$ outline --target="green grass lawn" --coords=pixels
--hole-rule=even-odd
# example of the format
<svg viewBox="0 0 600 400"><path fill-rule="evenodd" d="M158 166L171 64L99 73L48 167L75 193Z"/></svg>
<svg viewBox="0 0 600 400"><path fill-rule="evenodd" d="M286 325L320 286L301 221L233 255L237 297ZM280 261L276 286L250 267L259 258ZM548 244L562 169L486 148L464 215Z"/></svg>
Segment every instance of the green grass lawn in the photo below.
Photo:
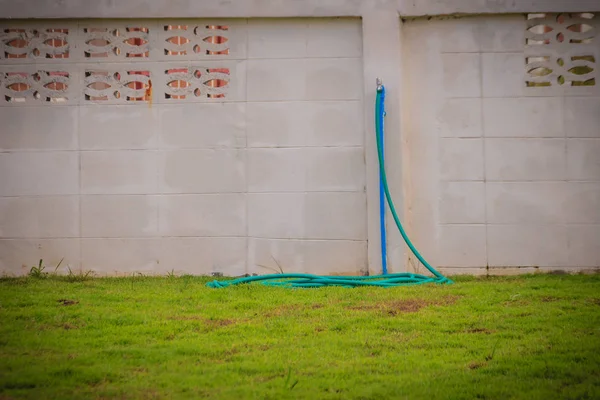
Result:
<svg viewBox="0 0 600 400"><path fill-rule="evenodd" d="M181 398L240 399L244 398L371 399L407 398L414 399L587 399L600 398L600 274L594 275L543 275L497 278L459 278L454 285L410 287L389 289L357 288L287 289L250 285L219 289L205 288L206 278L184 277L149 277L93 279L71 283L59 278L0 279L0 399Z"/></svg>

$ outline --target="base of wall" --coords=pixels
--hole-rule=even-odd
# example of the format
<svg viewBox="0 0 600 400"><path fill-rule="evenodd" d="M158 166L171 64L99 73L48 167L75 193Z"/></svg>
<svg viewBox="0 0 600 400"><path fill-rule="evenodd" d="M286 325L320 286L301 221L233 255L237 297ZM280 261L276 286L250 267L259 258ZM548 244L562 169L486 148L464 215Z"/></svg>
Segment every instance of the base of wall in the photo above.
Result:
<svg viewBox="0 0 600 400"><path fill-rule="evenodd" d="M470 275L479 277L484 276L511 276L527 274L550 274L554 275L575 274L600 274L600 266L595 267L583 267L579 268L573 267L493 267L489 268L483 267L478 268L444 267L437 268L439 272L446 276ZM215 277L236 278L258 274L246 274L239 276L224 275L220 273L208 274L192 274L182 271L172 271L164 273L154 272L133 272L125 273L116 271L110 272L96 272L92 270L73 270L72 274L79 276L86 276L98 278L119 277L161 277L182 276L187 275L201 277ZM15 278L27 276L30 271L24 269L19 273L4 273L0 274L0 278ZM325 276L361 276L362 274L354 272L350 272L346 274L340 273L322 274ZM45 272L53 275L53 268L48 268ZM62 276L68 275L63 272L57 272L56 274Z"/></svg>
<svg viewBox="0 0 600 400"><path fill-rule="evenodd" d="M463 268L459 267L455 268L447 267L442 267L438 268L438 271L447 276L465 275L482 276L503 276L529 274L533 274L544 273L560 275L561 274L591 274L600 273L600 266L594 267L477 267Z"/></svg>

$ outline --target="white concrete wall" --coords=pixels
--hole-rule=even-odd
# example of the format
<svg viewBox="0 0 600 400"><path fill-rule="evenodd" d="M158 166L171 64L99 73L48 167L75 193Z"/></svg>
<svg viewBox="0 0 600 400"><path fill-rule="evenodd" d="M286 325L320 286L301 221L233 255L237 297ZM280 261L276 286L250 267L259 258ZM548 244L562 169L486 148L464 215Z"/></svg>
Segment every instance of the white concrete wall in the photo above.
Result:
<svg viewBox="0 0 600 400"><path fill-rule="evenodd" d="M105 274L141 272L207 274L215 271L230 275L279 271L358 274L367 269L367 233L363 106L362 35L360 19L309 19L82 21L26 22L2 21L3 46L0 58L0 123L0 273L23 274L41 258L51 267L64 257L64 265ZM90 49L91 27L120 29L120 37L109 37L108 58L84 57ZM15 34L34 37L24 49L7 46L13 34L3 29L26 29ZM58 38L68 43L69 58L47 58L65 50L61 41L59 52L46 41ZM181 34L192 41L181 48L167 44L166 39ZM202 40L205 35L227 36L225 44L209 46ZM122 44L123 34L144 39L140 47ZM181 92L167 85L173 78L191 84ZM229 83L224 88L212 88L204 83L210 79L224 79ZM185 32L164 31L166 24L189 26ZM228 25L228 31L204 30L205 25ZM126 52L148 52L148 57L125 58ZM152 89L143 75L128 75L128 71L148 71ZM126 32L127 27L148 27L148 33ZM168 55L163 51L188 49L186 55ZM229 54L205 54L205 49L229 50ZM65 71L69 77L46 76L46 72ZM132 79L145 87L139 90L126 86ZM68 33L46 32L47 28L68 29ZM186 73L166 74L170 69L188 69ZM226 75L205 69L230 69ZM7 53L26 54L25 58L12 58ZM203 72L201 80L192 75L197 69ZM192 50L197 42L203 50L198 54ZM226 97L207 98L212 92ZM186 98L166 98L183 94ZM144 100L129 101L127 96ZM192 34L196 26L200 36Z"/></svg>
<svg viewBox="0 0 600 400"><path fill-rule="evenodd" d="M133 47L111 36L109 58L86 58L90 38L104 35L84 30L94 26L90 20L1 21L4 42L14 35L8 28L28 29L34 40L17 52L27 58L7 58L5 46L0 51L0 273L22 274L41 258L54 265L63 257L71 267L106 273L222 272L228 275L279 270L325 273L379 273L379 186L373 120L376 76L387 86L386 161L392 194L411 237L427 259L447 273L505 273L555 269L581 270L600 266L600 183L599 148L600 81L595 67L595 87L525 87L526 58L536 55L526 44L525 14L482 15L497 12L598 11L588 0L539 2L520 0L504 6L495 1L295 1L234 3L216 0L191 4L155 1L142 8L135 1L82 3L77 0L41 4L26 11L12 0L0 0L0 17L44 18L119 17L280 17L352 15L363 19L205 19L169 20L169 24L199 27L199 33L165 31L163 20L95 20L103 28L150 27L149 33L129 32L124 35L142 38L144 43ZM394 272L422 269L406 250L388 214L389 269ZM208 24L230 25L225 43L207 45L203 40ZM599 63L598 16L592 42L582 48ZM570 58L573 46L552 44L548 56ZM475 17L405 18L410 15L482 13ZM58 38L69 43L69 59L52 57L66 50L48 45ZM191 42L180 47L164 41L172 35L186 36ZM195 53L194 44L213 51L228 49L230 54ZM542 79L568 76L568 64ZM189 82L189 88L167 86L172 79ZM219 89L204 83L214 78L228 83ZM187 55L174 57L163 50L187 50ZM127 75L132 70L150 74L151 91L144 75ZM148 52L148 57L125 58L131 52ZM23 97L24 101L6 102L6 97ZM69 28L69 35L48 30ZM553 26L571 38L569 29ZM127 81L145 88L133 89ZM60 70L63 76L47 75Z"/></svg>
<svg viewBox="0 0 600 400"><path fill-rule="evenodd" d="M526 46L526 19L523 15L408 20L403 25L403 61L404 105L403 134L409 141L405 154L409 155L408 216L416 244L430 261L447 273L505 273L555 269L574 270L600 267L600 82L598 72L600 65L600 45L599 18L584 22L595 28L588 36L594 36L589 44L558 43L555 38L560 31L570 35L566 27L579 21L566 22L547 35L551 44L539 46ZM564 58L568 64L572 55L590 55L595 58L594 69L585 79L595 78L595 86L574 86L558 85L556 76L568 73L565 68L548 64L553 70L551 87L526 87L526 59L541 51L540 55Z"/></svg>

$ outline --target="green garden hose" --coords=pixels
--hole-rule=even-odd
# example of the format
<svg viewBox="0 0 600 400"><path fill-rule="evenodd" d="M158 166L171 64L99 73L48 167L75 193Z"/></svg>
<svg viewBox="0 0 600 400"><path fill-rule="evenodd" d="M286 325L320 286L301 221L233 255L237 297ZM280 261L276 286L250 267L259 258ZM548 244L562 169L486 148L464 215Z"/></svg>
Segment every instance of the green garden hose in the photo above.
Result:
<svg viewBox="0 0 600 400"><path fill-rule="evenodd" d="M368 286L389 287L414 285L428 283L442 283L439 278L409 273L397 273L384 275L370 276L321 276L309 274L295 273L285 273L283 274L273 274L247 277L230 280L209 282L207 286L213 288L221 288L233 285L262 281L264 285L273 286L303 288L312 288L328 286L353 287ZM446 280L447 283L451 282Z"/></svg>
<svg viewBox="0 0 600 400"><path fill-rule="evenodd" d="M259 281L266 285L272 286L302 288L312 288L328 286L353 287L367 286L388 287L416 285L428 283L452 283L452 281L445 277L426 261L411 242L402 225L398 216L389 191L383 156L383 149L381 145L383 133L383 125L385 90L382 84L378 84L377 89L375 113L376 137L380 174L387 202L396 225L408 247L415 256L433 276L428 276L410 273L399 273L371 276L322 276L298 273L287 273L245 277L231 280L215 281L207 283L208 288L222 288L234 285L250 283Z"/></svg>

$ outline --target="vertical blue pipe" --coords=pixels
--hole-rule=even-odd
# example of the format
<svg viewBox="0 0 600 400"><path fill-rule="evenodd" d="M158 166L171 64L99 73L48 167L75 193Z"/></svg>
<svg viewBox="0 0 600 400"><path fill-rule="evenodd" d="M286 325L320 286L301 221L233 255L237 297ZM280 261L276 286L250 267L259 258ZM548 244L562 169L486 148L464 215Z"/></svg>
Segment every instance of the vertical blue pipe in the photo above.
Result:
<svg viewBox="0 0 600 400"><path fill-rule="evenodd" d="M382 272L385 276L388 272L387 267L387 239L385 219L385 209L386 205L385 200L384 184L380 173L380 231ZM381 109L376 111L376 117L379 121L379 126L381 126L380 145L381 149L385 149L384 144L384 124L385 108L384 104L385 98L385 88L378 80L377 91L381 93ZM382 162L384 160L382 156Z"/></svg>

